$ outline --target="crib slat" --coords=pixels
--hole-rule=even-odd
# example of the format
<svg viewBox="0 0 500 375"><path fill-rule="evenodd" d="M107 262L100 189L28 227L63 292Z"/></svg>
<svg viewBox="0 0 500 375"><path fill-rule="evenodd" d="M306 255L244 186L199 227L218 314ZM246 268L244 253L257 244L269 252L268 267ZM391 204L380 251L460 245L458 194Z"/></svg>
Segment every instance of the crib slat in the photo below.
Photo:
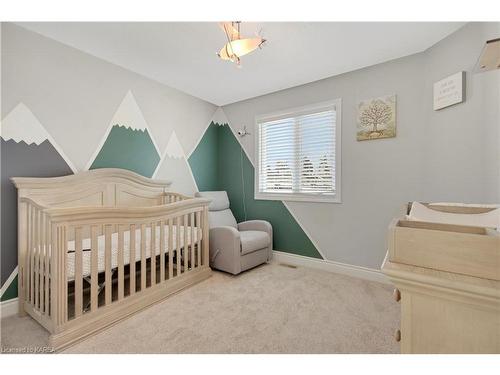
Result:
<svg viewBox="0 0 500 375"><path fill-rule="evenodd" d="M53 272L53 282L51 292L51 308L53 315L53 320L57 326L63 319L62 315L63 309L62 305L67 302L63 299L62 275L59 271L62 263L61 245L62 227L54 225L52 235L53 240L52 245L53 254L51 265Z"/></svg>
<svg viewBox="0 0 500 375"><path fill-rule="evenodd" d="M43 261L44 241L45 237L44 228L44 214L40 209L39 214L39 225L38 223L39 231L39 238L38 265L38 278L39 282L38 295L38 308L42 313L43 307L43 295L44 291L43 282Z"/></svg>
<svg viewBox="0 0 500 375"><path fill-rule="evenodd" d="M129 271L130 275L129 282L129 295L133 295L136 291L136 227L133 223L130 226L130 247L129 256L130 254L129 261Z"/></svg>
<svg viewBox="0 0 500 375"><path fill-rule="evenodd" d="M90 292L91 298L91 311L93 312L97 310L98 306L98 241L97 234L98 226L92 226L91 229L91 294Z"/></svg>
<svg viewBox="0 0 500 375"><path fill-rule="evenodd" d="M176 246L175 244L176 252L176 276L180 275L181 271L181 264L180 259L181 261L180 250L180 222L181 218L180 216L176 218Z"/></svg>
<svg viewBox="0 0 500 375"><path fill-rule="evenodd" d="M202 232L203 230L202 239L202 265L204 266L208 266L209 264L209 244L208 240L209 232L208 209L208 207L205 207L203 211L202 226Z"/></svg>
<svg viewBox="0 0 500 375"><path fill-rule="evenodd" d="M61 278L57 269L59 262L59 256L57 251L59 243L58 240L59 228L55 225L51 229L52 233L51 238L52 239L51 246L51 252L50 267L51 271L50 298L50 313L52 317L52 321L54 325L57 325L59 317L57 315L59 312L58 305L62 304L59 298L59 293L58 286L60 283Z"/></svg>
<svg viewBox="0 0 500 375"><path fill-rule="evenodd" d="M37 210L35 218L35 276L35 309L39 308L40 284L40 269L39 265L40 257L40 248L41 238L40 233L41 211Z"/></svg>
<svg viewBox="0 0 500 375"><path fill-rule="evenodd" d="M111 233L112 225L105 225L105 284L104 288L105 292L105 304L108 305L112 302L112 283L111 252Z"/></svg>
<svg viewBox="0 0 500 375"><path fill-rule="evenodd" d="M57 238L58 232L57 225L52 225L50 229L51 231L51 243L50 270L50 299L49 312L53 324L56 325L58 321L57 313L58 313L57 307L59 303L57 285L59 284L60 276L58 272L56 272L57 268L58 260L57 250L58 242Z"/></svg>
<svg viewBox="0 0 500 375"><path fill-rule="evenodd" d="M156 283L156 226L157 222L152 222L151 225L150 247L150 260L151 264L150 281L150 286L154 286Z"/></svg>
<svg viewBox="0 0 500 375"><path fill-rule="evenodd" d="M76 318L82 315L83 297L83 280L82 269L83 265L82 256L82 228L78 226L75 230L75 286L75 318Z"/></svg>
<svg viewBox="0 0 500 375"><path fill-rule="evenodd" d="M160 221L160 244L159 242L160 248L160 256L159 260L160 264L160 283L162 283L165 279L165 230L164 232L165 221L161 220L163 221Z"/></svg>
<svg viewBox="0 0 500 375"><path fill-rule="evenodd" d="M194 224L195 226L194 219L194 212L190 214L190 245L189 247L190 251L191 269L195 269L195 253L194 248L195 244L194 237Z"/></svg>
<svg viewBox="0 0 500 375"><path fill-rule="evenodd" d="M38 221L37 228L38 226L38 241L37 264L37 279L38 283L37 294L37 298L38 300L36 305L39 310L41 310L43 289L43 283L42 279L43 275L42 270L42 266L41 264L43 260L42 256L43 246L43 225L42 221L43 217L43 214L41 210L39 210Z"/></svg>
<svg viewBox="0 0 500 375"><path fill-rule="evenodd" d="M189 257L188 236L188 215L184 215L183 220L183 228L184 226L183 233L183 251L184 259L183 271L187 273L189 266Z"/></svg>
<svg viewBox="0 0 500 375"><path fill-rule="evenodd" d="M27 204L27 248L24 267L25 267L24 277L25 293L24 299L29 303L31 294L31 259L32 237L31 233L32 229L31 220L32 210L32 206L29 204Z"/></svg>
<svg viewBox="0 0 500 375"><path fill-rule="evenodd" d="M118 225L118 300L124 299L124 231L122 225Z"/></svg>
<svg viewBox="0 0 500 375"><path fill-rule="evenodd" d="M40 294L39 301L39 308L41 313L43 313L45 305L44 301L45 291L45 258L46 226L45 221L46 223L46 216L42 211L41 216L40 228L41 238L40 244L39 267L39 276L40 280L39 293Z"/></svg>
<svg viewBox="0 0 500 375"><path fill-rule="evenodd" d="M200 234L201 224L201 212L197 210L196 215L196 229L197 243L196 247L197 255L197 263L198 267L201 266L201 238Z"/></svg>
<svg viewBox="0 0 500 375"><path fill-rule="evenodd" d="M35 309L37 308L38 292L38 265L37 265L39 245L39 236L38 219L39 213L38 209L35 208L33 218L33 275L32 273L33 279L33 304Z"/></svg>
<svg viewBox="0 0 500 375"><path fill-rule="evenodd" d="M68 319L68 286L66 269L67 261L67 253L68 249L67 236L67 226L61 226L60 229L59 241L59 245L57 250L60 254L59 261L60 259L59 268L61 276L59 280L60 294L59 304L60 306L60 324L65 324Z"/></svg>
<svg viewBox="0 0 500 375"><path fill-rule="evenodd" d="M34 305L35 303L35 285L36 273L35 266L36 248L37 244L36 243L36 216L37 212L35 207L33 207L32 212L32 231L31 236L32 234L31 253L31 274L30 272L31 280L31 304Z"/></svg>
<svg viewBox="0 0 500 375"><path fill-rule="evenodd" d="M50 265L49 261L51 256L50 251L50 245L52 241L50 219L49 221L47 217L46 224L46 230L45 255L44 259L45 263L45 297L44 299L45 303L45 307L44 309L45 315L50 316L49 306L49 302L50 284L52 281L51 274Z"/></svg>
<svg viewBox="0 0 500 375"><path fill-rule="evenodd" d="M54 306L54 310L58 311L56 314L58 317L57 324L61 324L65 320L66 316L64 314L65 308L64 308L67 303L64 293L64 284L67 284L67 280L63 278L63 275L59 273L63 265L63 256L62 251L64 251L63 242L64 232L65 226L58 226L56 240L57 238L57 245L54 249L54 252L57 253L57 263L54 269L54 276L58 275L57 276L57 280L55 277L54 290L57 295L57 302Z"/></svg>
<svg viewBox="0 0 500 375"><path fill-rule="evenodd" d="M67 284L67 280L63 278L63 276L61 273L56 281L54 288L57 294L57 304L53 306L57 311L58 320L57 324L62 324L67 318L67 314L65 314L66 307L68 302L65 292L64 284ZM59 274L59 273L64 265L63 260L63 256L62 252L65 250L63 242L65 241L65 227L60 225L57 229L57 246L54 250L58 255L57 257L58 261L57 265L55 269L55 274Z"/></svg>
<svg viewBox="0 0 500 375"><path fill-rule="evenodd" d="M146 233L145 224L141 224L141 291L144 291L146 288Z"/></svg>
<svg viewBox="0 0 500 375"><path fill-rule="evenodd" d="M36 208L34 215L34 236L33 249L34 253L33 254L33 277L34 281L33 283L34 287L33 306L37 310L38 298L38 267L37 260L38 262L39 239L39 235L38 220L39 212Z"/></svg>
<svg viewBox="0 0 500 375"><path fill-rule="evenodd" d="M30 225L29 225L31 229L30 234L30 244L29 251L30 249L29 260L29 267L30 289L29 297L30 304L34 304L34 280L35 282L34 275L34 258L35 236L35 222L34 218L35 214L35 208L31 206L30 219Z"/></svg>
<svg viewBox="0 0 500 375"><path fill-rule="evenodd" d="M39 266L40 234L39 226L40 222L39 217L40 219L40 211L37 209L34 216L34 274L33 272L34 278L34 308L38 310L39 294Z"/></svg>
<svg viewBox="0 0 500 375"><path fill-rule="evenodd" d="M169 260L168 267L168 279L171 279L173 276L173 261L174 257L173 248L173 220L169 218L168 223L168 262Z"/></svg>
<svg viewBox="0 0 500 375"><path fill-rule="evenodd" d="M44 292L43 285L43 244L44 240L43 221L43 216L44 218L43 212L39 209L38 222L39 237L38 244L38 256L37 263L38 273L37 277L38 281L38 285L37 296L38 296L37 309L42 313L43 305L43 290Z"/></svg>

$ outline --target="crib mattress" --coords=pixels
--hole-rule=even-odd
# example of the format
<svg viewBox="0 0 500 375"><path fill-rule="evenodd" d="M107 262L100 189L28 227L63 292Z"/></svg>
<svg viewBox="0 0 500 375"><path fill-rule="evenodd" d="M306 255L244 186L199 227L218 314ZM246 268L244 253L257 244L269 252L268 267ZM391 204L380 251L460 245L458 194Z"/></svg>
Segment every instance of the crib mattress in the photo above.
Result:
<svg viewBox="0 0 500 375"><path fill-rule="evenodd" d="M123 251L124 265L141 260L141 229L135 230L135 259L130 260L130 231L124 231ZM82 273L83 277L91 275L91 251L84 251L91 248L91 238L84 238L82 241L82 268ZM73 280L75 277L75 241L68 241L67 267L66 271L68 280ZM97 237L98 247L98 257L97 261L99 274L105 271L105 236L102 235ZM118 268L118 233L112 233L111 238L111 269ZM172 226L172 250L180 249L184 247L184 226L179 226L179 244L177 244L177 226ZM187 227L187 247L201 240L202 232L199 227L191 227ZM151 258L151 228L145 228L146 245L145 247L146 259ZM156 230L155 243L156 255L160 255L160 227L157 225ZM169 234L169 227L165 224L164 233L165 254L168 254Z"/></svg>

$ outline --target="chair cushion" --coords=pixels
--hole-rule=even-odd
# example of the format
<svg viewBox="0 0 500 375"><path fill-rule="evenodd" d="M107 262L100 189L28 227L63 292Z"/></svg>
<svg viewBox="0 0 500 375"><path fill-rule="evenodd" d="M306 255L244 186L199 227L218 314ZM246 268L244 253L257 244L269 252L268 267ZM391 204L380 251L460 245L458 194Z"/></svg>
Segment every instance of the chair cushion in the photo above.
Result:
<svg viewBox="0 0 500 375"><path fill-rule="evenodd" d="M226 191L207 191L203 192L197 192L194 196L201 197L211 199L209 206L209 211L216 211L227 210L230 206L228 197Z"/></svg>
<svg viewBox="0 0 500 375"><path fill-rule="evenodd" d="M270 237L267 232L259 231L240 231L241 249L241 254L243 255L268 247L270 244Z"/></svg>
<svg viewBox="0 0 500 375"><path fill-rule="evenodd" d="M215 211L209 211L209 228L212 228L224 226L229 226L233 227L237 229L237 223L230 209Z"/></svg>

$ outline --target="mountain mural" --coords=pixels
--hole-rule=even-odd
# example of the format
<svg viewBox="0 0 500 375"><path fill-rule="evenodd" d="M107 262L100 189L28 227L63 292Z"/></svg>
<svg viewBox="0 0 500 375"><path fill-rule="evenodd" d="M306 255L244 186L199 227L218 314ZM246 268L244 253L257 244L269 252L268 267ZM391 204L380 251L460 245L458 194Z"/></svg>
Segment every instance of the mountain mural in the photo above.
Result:
<svg viewBox="0 0 500 375"><path fill-rule="evenodd" d="M2 294L0 298L1 301L17 297L17 279L16 275L17 265L17 190L10 180L11 177L19 176L26 177L51 177L72 174L74 170L71 163L67 159L62 151L35 116L24 104L20 103L2 120L1 127L1 221L1 254L0 252Z"/></svg>
<svg viewBox="0 0 500 375"><path fill-rule="evenodd" d="M88 169L107 168L121 168L133 171L147 177L151 178L160 160L160 153L149 128L139 107L131 91L128 91L113 117L109 125L102 142L97 149L95 155L87 167Z"/></svg>
<svg viewBox="0 0 500 375"><path fill-rule="evenodd" d="M178 192L192 197L197 190L196 184L182 146L179 141L174 130L170 137L165 151L157 170L154 175L155 178L171 181L172 183L170 187L170 191Z"/></svg>
<svg viewBox="0 0 500 375"><path fill-rule="evenodd" d="M282 201L254 200L254 167L233 133L223 113L218 112L207 129L198 145L188 159L198 187L200 191L217 190L226 190L229 197L231 209L238 222L246 220L260 219L269 221L273 227L274 249L295 254L322 259L322 256L289 211Z"/></svg>
<svg viewBox="0 0 500 375"><path fill-rule="evenodd" d="M134 96L128 91L110 122L101 142L87 165L87 169L111 167L128 169L145 176L172 181L171 190L192 196L196 191L224 190L228 192L232 210L238 221L261 219L270 221L274 228L274 249L321 259L320 254L286 207L281 201L254 200L254 168L232 131L222 110L218 109L195 149L187 156L175 132L171 133L165 151L161 154ZM75 173L76 169L59 146L26 105L20 103L1 121L1 229L0 278L1 284L0 301L17 297L17 190L9 179L16 176L37 177L51 177Z"/></svg>

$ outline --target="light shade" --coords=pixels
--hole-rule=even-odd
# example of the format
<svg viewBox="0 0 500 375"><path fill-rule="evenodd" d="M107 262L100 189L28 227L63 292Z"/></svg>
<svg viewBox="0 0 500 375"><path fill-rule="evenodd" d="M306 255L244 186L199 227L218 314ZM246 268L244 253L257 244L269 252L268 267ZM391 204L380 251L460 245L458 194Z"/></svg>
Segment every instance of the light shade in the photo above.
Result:
<svg viewBox="0 0 500 375"><path fill-rule="evenodd" d="M231 60L235 57L240 57L245 55L253 51L259 47L265 40L261 38L257 37L253 38L240 39L232 41L228 43L223 47L219 53L219 56L224 60Z"/></svg>
<svg viewBox="0 0 500 375"><path fill-rule="evenodd" d="M220 51L218 55L221 59L236 62L239 66L241 57L259 48L265 41L262 37L246 38L241 38L239 28L240 22L224 22L220 24L226 35L228 41Z"/></svg>

